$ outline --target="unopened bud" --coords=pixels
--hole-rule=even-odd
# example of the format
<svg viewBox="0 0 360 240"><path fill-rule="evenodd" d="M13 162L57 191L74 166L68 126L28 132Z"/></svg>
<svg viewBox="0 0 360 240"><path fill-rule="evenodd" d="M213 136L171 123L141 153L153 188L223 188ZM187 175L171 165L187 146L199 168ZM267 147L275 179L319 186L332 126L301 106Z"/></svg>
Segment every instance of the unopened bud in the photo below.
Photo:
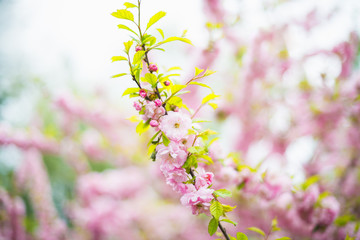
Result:
<svg viewBox="0 0 360 240"><path fill-rule="evenodd" d="M154 101L157 107L158 105L158 107L162 106L162 101L159 99L158 99L154 100Z"/></svg>
<svg viewBox="0 0 360 240"><path fill-rule="evenodd" d="M168 80L164 82L165 87L166 86L169 86L170 84L170 80L169 82Z"/></svg>
<svg viewBox="0 0 360 240"><path fill-rule="evenodd" d="M147 96L147 92L143 89L140 89L139 94L142 98L145 98Z"/></svg>
<svg viewBox="0 0 360 240"><path fill-rule="evenodd" d="M150 122L150 126L153 127L158 127L159 125L158 121L154 120L151 120Z"/></svg>
<svg viewBox="0 0 360 240"><path fill-rule="evenodd" d="M135 51L137 52L143 50L142 46L138 45L135 47Z"/></svg>
<svg viewBox="0 0 360 240"><path fill-rule="evenodd" d="M154 72L155 72L159 69L158 68L155 64L150 64L149 67L149 71Z"/></svg>

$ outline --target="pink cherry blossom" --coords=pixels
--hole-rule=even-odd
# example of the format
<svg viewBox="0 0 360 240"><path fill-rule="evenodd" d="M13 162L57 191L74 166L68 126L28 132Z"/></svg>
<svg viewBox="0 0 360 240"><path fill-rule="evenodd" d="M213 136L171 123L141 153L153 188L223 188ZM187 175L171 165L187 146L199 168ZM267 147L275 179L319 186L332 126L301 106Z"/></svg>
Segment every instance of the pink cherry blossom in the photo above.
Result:
<svg viewBox="0 0 360 240"><path fill-rule="evenodd" d="M214 174L210 172L204 172L206 171L202 168L198 168L196 171L198 172L194 175L196 175L195 184L196 188L199 189L203 187L207 187L211 185L214 177Z"/></svg>
<svg viewBox="0 0 360 240"><path fill-rule="evenodd" d="M172 170L176 168L181 168L182 166L185 162L187 158L187 152L181 149L180 149L179 145L175 142L170 142L169 146L166 146L162 144L158 145L156 149L157 153L156 158L162 161L161 166L161 170L167 172Z"/></svg>
<svg viewBox="0 0 360 240"><path fill-rule="evenodd" d="M208 213L209 211L210 203L214 198L212 194L215 191L212 189L204 188L200 188L200 189L186 193L180 198L181 202L184 206L188 206L192 208L192 214L197 215L201 213Z"/></svg>
<svg viewBox="0 0 360 240"><path fill-rule="evenodd" d="M160 120L160 124L159 128L163 131L168 138L172 140L179 140L183 138L187 135L189 129L191 128L192 122L191 118L187 115L183 113L179 112L168 112L168 115L163 116Z"/></svg>

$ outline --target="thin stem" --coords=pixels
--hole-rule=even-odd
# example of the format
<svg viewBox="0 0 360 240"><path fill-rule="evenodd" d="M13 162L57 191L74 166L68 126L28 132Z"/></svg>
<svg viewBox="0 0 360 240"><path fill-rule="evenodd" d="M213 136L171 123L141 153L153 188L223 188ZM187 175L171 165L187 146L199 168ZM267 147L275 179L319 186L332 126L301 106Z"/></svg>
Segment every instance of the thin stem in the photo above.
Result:
<svg viewBox="0 0 360 240"><path fill-rule="evenodd" d="M226 231L226 230L222 225L220 221L219 221L218 225L221 231L226 239L226 240L230 240L230 239Z"/></svg>

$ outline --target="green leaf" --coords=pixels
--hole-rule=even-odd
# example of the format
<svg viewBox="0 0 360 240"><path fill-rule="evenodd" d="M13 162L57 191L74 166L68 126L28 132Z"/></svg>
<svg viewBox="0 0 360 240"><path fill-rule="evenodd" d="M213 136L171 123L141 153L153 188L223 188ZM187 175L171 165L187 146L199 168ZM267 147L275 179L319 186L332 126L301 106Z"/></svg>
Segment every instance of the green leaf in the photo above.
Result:
<svg viewBox="0 0 360 240"><path fill-rule="evenodd" d="M303 183L302 188L305 190L310 186L314 184L320 180L320 177L318 175L314 175L310 177Z"/></svg>
<svg viewBox="0 0 360 240"><path fill-rule="evenodd" d="M155 75L151 73L146 73L144 79L143 79L144 81L149 83L153 86L155 86L157 83L157 79L156 75Z"/></svg>
<svg viewBox="0 0 360 240"><path fill-rule="evenodd" d="M277 240L291 240L291 238L289 237L282 237L280 238L275 239Z"/></svg>
<svg viewBox="0 0 360 240"><path fill-rule="evenodd" d="M218 201L217 202L216 200L212 202L210 206L210 212L214 217L216 220L220 219L218 218L224 214L222 213L224 213L222 204Z"/></svg>
<svg viewBox="0 0 360 240"><path fill-rule="evenodd" d="M133 33L137 36L138 36L138 34L130 28L125 25L121 24L117 25L118 27L118 28L122 29L127 30Z"/></svg>
<svg viewBox="0 0 360 240"><path fill-rule="evenodd" d="M226 189L220 189L213 192L219 197L226 198L226 197L230 197L232 196L232 192Z"/></svg>
<svg viewBox="0 0 360 240"><path fill-rule="evenodd" d="M216 98L220 97L220 95L217 95L213 93L210 93L210 94L203 98L202 103L203 104L204 104Z"/></svg>
<svg viewBox="0 0 360 240"><path fill-rule="evenodd" d="M236 240L248 240L248 237L243 233L242 232L238 232L236 236Z"/></svg>
<svg viewBox="0 0 360 240"><path fill-rule="evenodd" d="M195 76L197 76L203 72L205 70L201 69L200 69L196 67L195 67Z"/></svg>
<svg viewBox="0 0 360 240"><path fill-rule="evenodd" d="M142 59L145 54L145 51L139 51L135 53L133 60L133 65L136 65L140 63Z"/></svg>
<svg viewBox="0 0 360 240"><path fill-rule="evenodd" d="M175 84L171 86L171 91L173 94L187 87L187 85L185 85Z"/></svg>
<svg viewBox="0 0 360 240"><path fill-rule="evenodd" d="M160 130L155 133L157 134L154 134L152 138L149 140L148 145L148 147L151 143L152 145L153 140L158 136L161 131Z"/></svg>
<svg viewBox="0 0 360 240"><path fill-rule="evenodd" d="M170 141L167 136L163 133L162 136L163 144L166 146L168 146L170 142Z"/></svg>
<svg viewBox="0 0 360 240"><path fill-rule="evenodd" d="M117 18L122 19L133 21L134 21L134 17L132 13L130 11L123 9L119 10L116 11L118 12L113 12L111 15Z"/></svg>
<svg viewBox="0 0 360 240"><path fill-rule="evenodd" d="M235 227L238 223L233 221L229 219L222 219L221 221L230 223L234 225Z"/></svg>
<svg viewBox="0 0 360 240"><path fill-rule="evenodd" d="M212 89L212 88L205 84L200 82L193 81L188 84L190 85L197 85L208 88L209 89L213 92L214 92Z"/></svg>
<svg viewBox="0 0 360 240"><path fill-rule="evenodd" d="M207 155L201 154L203 155L198 155L198 157L203 159L207 161L200 161L203 162L208 165L210 165L214 163L211 157Z"/></svg>
<svg viewBox="0 0 360 240"><path fill-rule="evenodd" d="M214 71L210 71L212 70L207 69L203 76L204 77L208 76L216 72Z"/></svg>
<svg viewBox="0 0 360 240"><path fill-rule="evenodd" d="M123 96L133 93L138 93L140 90L140 88L127 88L124 92L122 96Z"/></svg>
<svg viewBox="0 0 360 240"><path fill-rule="evenodd" d="M178 70L182 70L182 68L177 66L175 66L170 68L166 71L170 72L168 71Z"/></svg>
<svg viewBox="0 0 360 240"><path fill-rule="evenodd" d="M159 12L152 16L149 21L147 25L146 31L149 28L158 21L166 15L166 13L162 11L159 11Z"/></svg>
<svg viewBox="0 0 360 240"><path fill-rule="evenodd" d="M208 103L209 107L210 105L215 111L218 107L218 105L216 103Z"/></svg>
<svg viewBox="0 0 360 240"><path fill-rule="evenodd" d="M114 75L110 78L115 78L120 77L128 74L126 73L122 73L120 74Z"/></svg>
<svg viewBox="0 0 360 240"><path fill-rule="evenodd" d="M215 232L216 232L218 227L218 223L217 219L213 218L212 218L209 223L208 228L208 232L211 237Z"/></svg>
<svg viewBox="0 0 360 240"><path fill-rule="evenodd" d="M224 212L229 212L236 208L236 206L233 206L233 207L229 205L223 204L222 204Z"/></svg>
<svg viewBox="0 0 360 240"><path fill-rule="evenodd" d="M125 60L125 61L129 60L125 57L121 56L114 56L111 58L112 62L116 61L120 61Z"/></svg>
<svg viewBox="0 0 360 240"><path fill-rule="evenodd" d="M126 8L133 8L137 7L137 5L127 2L125 2L124 5Z"/></svg>
<svg viewBox="0 0 360 240"><path fill-rule="evenodd" d="M125 50L125 51L128 55L129 52L129 48L130 49L133 43L133 41L127 41L129 42L124 42Z"/></svg>
<svg viewBox="0 0 360 240"><path fill-rule="evenodd" d="M356 217L353 215L346 214L348 215L344 215L337 217L339 218L336 218L334 222L336 226L342 227L346 225L347 223L352 222L356 220Z"/></svg>
<svg viewBox="0 0 360 240"><path fill-rule="evenodd" d="M160 34L162 37L163 40L164 38L164 34L162 29L158 28L157 30Z"/></svg>
<svg viewBox="0 0 360 240"><path fill-rule="evenodd" d="M171 37L167 38L167 39L163 41L158 43L156 46L159 46L166 43L174 41L181 41L192 45L191 41L189 39L180 37Z"/></svg>
<svg viewBox="0 0 360 240"><path fill-rule="evenodd" d="M140 135L148 130L150 125L149 126L150 119L145 122L145 123L142 121L138 124L136 128L136 132Z"/></svg>
<svg viewBox="0 0 360 240"><path fill-rule="evenodd" d="M265 233L260 229L256 227L251 227L247 229L254 232L255 232L259 234L260 234L265 237Z"/></svg>
<svg viewBox="0 0 360 240"><path fill-rule="evenodd" d="M187 151L193 154L201 154L205 153L205 147L197 146L193 146L189 148L188 147Z"/></svg>
<svg viewBox="0 0 360 240"><path fill-rule="evenodd" d="M355 238L354 237L350 237L347 233L345 240L355 240Z"/></svg>

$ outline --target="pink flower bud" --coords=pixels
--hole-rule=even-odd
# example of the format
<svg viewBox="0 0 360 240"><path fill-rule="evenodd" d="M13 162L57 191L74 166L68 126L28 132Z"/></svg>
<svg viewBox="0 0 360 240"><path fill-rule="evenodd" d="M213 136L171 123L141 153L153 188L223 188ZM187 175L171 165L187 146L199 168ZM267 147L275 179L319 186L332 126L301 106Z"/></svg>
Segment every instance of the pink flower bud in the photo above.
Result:
<svg viewBox="0 0 360 240"><path fill-rule="evenodd" d="M133 106L134 106L137 111L140 111L141 109L141 104L140 106L139 102L134 102Z"/></svg>
<svg viewBox="0 0 360 240"><path fill-rule="evenodd" d="M143 50L142 46L138 45L135 47L135 51L137 52Z"/></svg>
<svg viewBox="0 0 360 240"><path fill-rule="evenodd" d="M169 86L170 84L170 80L169 82L168 80L164 82L165 87L166 86Z"/></svg>
<svg viewBox="0 0 360 240"><path fill-rule="evenodd" d="M157 107L158 105L158 107L162 106L162 101L159 99L158 99L154 100L154 101Z"/></svg>
<svg viewBox="0 0 360 240"><path fill-rule="evenodd" d="M158 127L159 125L158 121L154 120L151 120L150 122L150 126L153 127Z"/></svg>
<svg viewBox="0 0 360 240"><path fill-rule="evenodd" d="M147 92L143 89L140 89L139 94L142 98L145 98L147 96Z"/></svg>
<svg viewBox="0 0 360 240"><path fill-rule="evenodd" d="M159 69L158 68L155 64L150 64L149 67L149 71L154 72L155 72Z"/></svg>

